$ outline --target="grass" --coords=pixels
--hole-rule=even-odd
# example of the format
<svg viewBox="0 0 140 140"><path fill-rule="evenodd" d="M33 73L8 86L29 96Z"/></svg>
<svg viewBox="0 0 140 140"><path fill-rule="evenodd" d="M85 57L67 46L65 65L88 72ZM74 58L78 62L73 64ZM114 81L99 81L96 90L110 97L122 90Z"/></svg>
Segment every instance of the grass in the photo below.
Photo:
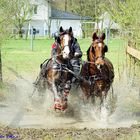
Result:
<svg viewBox="0 0 140 140"><path fill-rule="evenodd" d="M39 66L45 59L50 58L51 47L52 43L53 45L54 39L37 39L33 41L34 47L32 52L30 43L31 44L30 40L8 40L3 44L2 51L3 69L3 73L4 79L8 80L11 76L11 72L7 69L7 66L10 67L19 73L19 74L24 75L28 74L31 75L37 74L39 70ZM109 45L109 51L106 55L112 62L115 67L115 70L117 70L118 61L123 62L124 62L125 55L124 52L124 41L119 39L111 39L109 42L108 47ZM87 52L86 51L90 45L92 40L88 38L89 39L78 39L78 41L83 52ZM82 60L86 60L86 55L84 55Z"/></svg>

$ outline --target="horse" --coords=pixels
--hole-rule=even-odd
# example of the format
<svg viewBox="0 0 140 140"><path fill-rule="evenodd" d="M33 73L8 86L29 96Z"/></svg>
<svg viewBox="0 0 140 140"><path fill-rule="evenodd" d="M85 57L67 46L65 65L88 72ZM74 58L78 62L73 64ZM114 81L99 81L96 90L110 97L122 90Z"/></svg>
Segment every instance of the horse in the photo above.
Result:
<svg viewBox="0 0 140 140"><path fill-rule="evenodd" d="M72 76L72 74L68 71L70 71L69 60L73 57L71 52L72 40L73 32L71 26L69 29L65 30L61 26L59 30L60 33L59 36L57 36L55 44L56 54L53 56L46 62L40 67L44 67L44 71L46 72L41 71L39 77L42 77L46 80L38 80L40 81L38 85L39 89L39 90L44 92L47 88L52 91L52 92L54 96L54 109L57 110L63 111L67 109L67 98L69 94L71 88L71 84L70 80ZM44 76L41 76L42 75Z"/></svg>
<svg viewBox="0 0 140 140"><path fill-rule="evenodd" d="M104 102L107 96L107 94L113 82L114 76L114 70L113 65L110 61L110 60L105 57L105 53L108 51L108 47L106 46L104 42L105 38L105 34L104 33L100 36L96 36L98 35L95 33L93 33L92 39L92 43L90 46L87 51L87 61L82 65L81 72L80 74L83 79L83 82L80 83L80 86L83 92L84 98L86 101L90 99L92 100L92 103L95 103L95 97L99 97L100 99L100 110L104 103Z"/></svg>

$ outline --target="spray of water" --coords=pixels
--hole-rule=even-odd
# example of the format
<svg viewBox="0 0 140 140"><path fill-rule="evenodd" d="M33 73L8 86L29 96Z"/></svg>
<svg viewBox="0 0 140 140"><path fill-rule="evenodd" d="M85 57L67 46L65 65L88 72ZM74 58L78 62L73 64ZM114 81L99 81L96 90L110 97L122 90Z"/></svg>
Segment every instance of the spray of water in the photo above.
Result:
<svg viewBox="0 0 140 140"><path fill-rule="evenodd" d="M137 108L139 107L139 87L131 82L131 77L129 81L124 73L123 79L114 81L114 86L113 84L114 92L114 96L113 101L111 96L111 90L108 94L107 101L108 106L104 106L99 112L99 107L94 106L90 103L85 104L81 98L82 95L81 90L76 91L72 90L68 98L68 109L64 112L55 112L53 109L53 95L48 89L43 96L39 96L35 93L31 98L30 96L33 91L32 80L28 78L28 82L20 78L13 82L11 87L9 87L9 91L7 94L7 100L3 102L7 105L4 107L0 106L0 113L1 115L0 122L11 126L18 127L24 127L59 128L70 128L68 127L83 128L87 127L90 128L102 128L126 126L130 126L132 124L137 123L139 117L135 116L134 108L137 112ZM110 109L113 111L110 113Z"/></svg>

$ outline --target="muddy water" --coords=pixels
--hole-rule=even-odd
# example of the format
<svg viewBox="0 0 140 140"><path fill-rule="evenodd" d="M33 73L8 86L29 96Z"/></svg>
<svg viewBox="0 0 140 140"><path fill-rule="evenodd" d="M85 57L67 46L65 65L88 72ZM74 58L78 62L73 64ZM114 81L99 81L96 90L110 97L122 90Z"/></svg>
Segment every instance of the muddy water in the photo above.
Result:
<svg viewBox="0 0 140 140"><path fill-rule="evenodd" d="M102 120L103 116L107 116L106 114L107 112L103 110L101 117L101 119L97 108L95 108L90 104L85 104L81 99L81 91L75 93L71 93L69 97L69 109L65 112L55 112L53 109L53 98L52 94L48 91L46 91L46 95L42 98L38 98L35 94L32 99L28 96L32 94L33 89L32 86L32 80L28 81L28 82L22 79L18 79L14 82L12 84L9 88L9 90L6 96L6 99L0 102L0 123L3 124L14 127L31 128L88 128L110 128L125 127L129 127L133 124L139 123L140 117L134 114L131 110L135 108L140 107L138 103L139 101L139 86L131 82L133 81L127 79L126 76L120 80L115 80L113 85L114 89L114 93L116 97L115 108L114 112L108 117L103 119ZM134 106L132 109L130 107ZM137 106L135 107L135 103Z"/></svg>

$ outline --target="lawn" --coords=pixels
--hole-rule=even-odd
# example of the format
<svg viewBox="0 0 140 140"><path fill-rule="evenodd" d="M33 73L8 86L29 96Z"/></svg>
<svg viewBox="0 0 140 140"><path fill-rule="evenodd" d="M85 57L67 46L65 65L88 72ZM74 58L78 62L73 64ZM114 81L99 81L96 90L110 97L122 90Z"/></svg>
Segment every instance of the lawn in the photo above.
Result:
<svg viewBox="0 0 140 140"><path fill-rule="evenodd" d="M39 70L39 65L46 59L50 57L51 47L54 41L54 39L35 39L33 43L34 45L33 50L32 52L30 43L31 44L30 40L8 40L3 44L2 51L3 71L4 80L6 80L10 79L12 73L7 69L7 66L18 72L18 74L23 75L31 75L33 76L38 74ZM106 57L110 59L112 62L115 68L115 71L117 71L118 67L118 63L120 66L124 62L125 54L125 48L124 50L125 43L123 40L119 39L110 39L108 44L109 50L107 54L106 52ZM89 46L90 46L92 39L88 38L89 39L78 39L78 41L80 45L83 52L85 53ZM84 55L82 59L85 60L86 60L86 55Z"/></svg>

